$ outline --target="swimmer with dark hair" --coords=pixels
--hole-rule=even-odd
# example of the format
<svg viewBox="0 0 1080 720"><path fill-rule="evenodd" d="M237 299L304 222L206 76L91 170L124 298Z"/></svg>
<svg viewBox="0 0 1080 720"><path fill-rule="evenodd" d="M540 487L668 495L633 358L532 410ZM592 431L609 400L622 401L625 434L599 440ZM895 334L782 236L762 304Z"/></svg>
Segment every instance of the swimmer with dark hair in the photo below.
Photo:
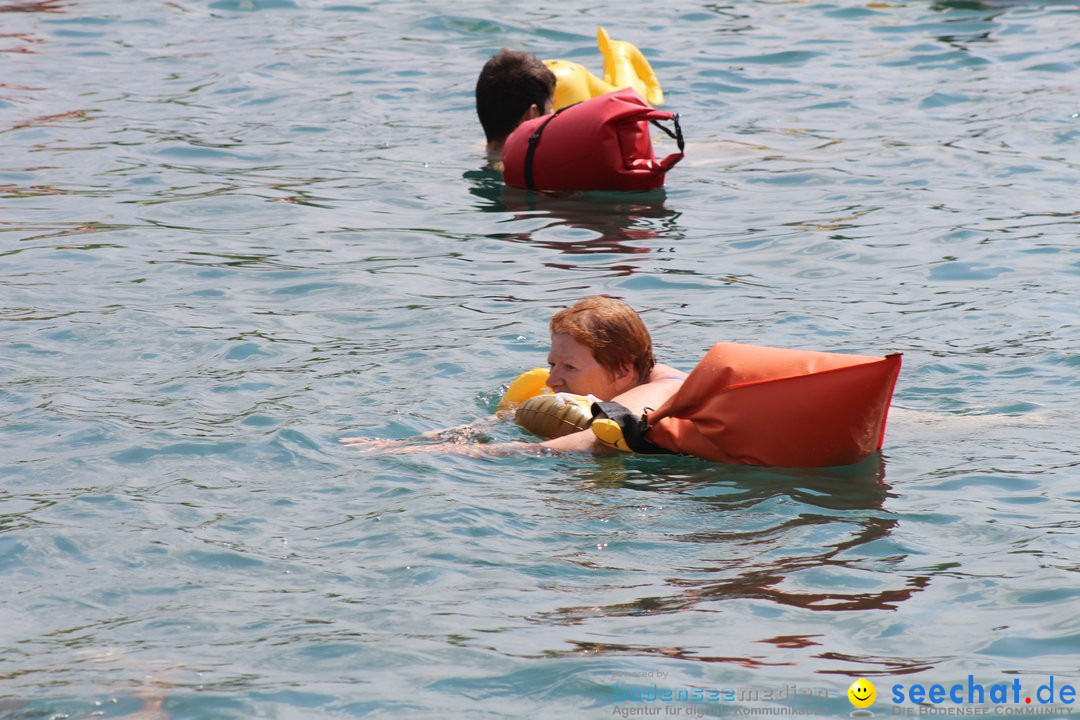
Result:
<svg viewBox="0 0 1080 720"><path fill-rule="evenodd" d="M505 140L521 123L552 112L556 81L556 77L543 61L528 53L503 50L488 60L481 70L475 89L477 114L486 135L488 162L495 169L502 172L502 151Z"/></svg>

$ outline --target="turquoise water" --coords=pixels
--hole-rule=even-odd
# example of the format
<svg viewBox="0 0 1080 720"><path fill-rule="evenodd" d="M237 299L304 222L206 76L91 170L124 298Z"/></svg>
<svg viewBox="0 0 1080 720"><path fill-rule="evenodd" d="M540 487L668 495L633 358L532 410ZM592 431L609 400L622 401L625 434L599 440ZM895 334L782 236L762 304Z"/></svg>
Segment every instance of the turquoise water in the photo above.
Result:
<svg viewBox="0 0 1080 720"><path fill-rule="evenodd" d="M976 2L500 3L325 3L303 0L5 2L0 20L0 718L190 718L611 717L624 710L678 710L680 715L793 706L764 696L793 686L820 699L798 705L846 716L848 684L862 676L878 685L877 716L890 714L891 685L977 683L1080 684L1080 536L1077 531L1080 371L1080 9L1074 3ZM750 469L672 458L478 458L365 454L337 445L342 435L400 438L470 420L492 409L501 384L543 360L551 311L591 292L620 296L645 313L663 361L687 369L717 340L906 357L882 456L832 472ZM471 95L479 65L502 45L601 67L593 36L598 23L651 58L691 145L661 194L550 199L504 189L487 173ZM660 703L618 697L658 689L734 690L736 701ZM498 427L495 439L522 438L516 427Z"/></svg>

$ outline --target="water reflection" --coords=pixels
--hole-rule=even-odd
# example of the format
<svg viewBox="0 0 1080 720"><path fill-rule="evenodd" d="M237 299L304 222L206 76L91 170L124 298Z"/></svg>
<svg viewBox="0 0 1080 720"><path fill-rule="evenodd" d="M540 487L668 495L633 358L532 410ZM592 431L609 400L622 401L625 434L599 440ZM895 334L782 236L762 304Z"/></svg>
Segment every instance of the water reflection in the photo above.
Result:
<svg viewBox="0 0 1080 720"><path fill-rule="evenodd" d="M682 237L683 232L677 221L681 213L665 206L666 194L662 189L646 193L588 192L539 193L506 186L496 172L484 170L466 172L465 176L471 183L469 192L480 199L475 208L484 212L511 214L505 222L515 225L526 225L527 229L514 229L504 232L488 233L487 237L519 243L525 243L571 255L615 253L632 255L647 254L656 249L656 241L673 242ZM636 265L614 264L604 267L627 276L637 271ZM551 262L546 266L562 269L576 269L576 264Z"/></svg>
<svg viewBox="0 0 1080 720"><path fill-rule="evenodd" d="M992 15L984 19L989 20L1003 13L1008 6L1019 4L1016 0L998 0L994 2L987 2L983 0L938 0L930 5L930 9L937 12L970 11L995 11Z"/></svg>
<svg viewBox="0 0 1080 720"><path fill-rule="evenodd" d="M39 12L60 13L64 12L64 6L68 0L27 0L22 2L15 2L0 4L0 12Z"/></svg>
<svg viewBox="0 0 1080 720"><path fill-rule="evenodd" d="M806 610L835 612L894 609L930 584L929 574L904 575L865 567L868 562L893 568L907 556L898 553L884 558L876 548L869 561L857 552L860 548L885 539L896 530L899 520L884 509L885 500L894 496L884 481L885 463L878 453L855 466L809 470L735 467L669 459L618 460L603 464L583 477L599 487L632 489L651 495L650 504L673 502L702 504L716 520L706 522L709 528L663 534L662 541L705 546L687 551L684 565L670 567L664 582L671 592L648 596L605 606L564 607L540 616L546 623L577 624L593 617L628 617L700 610L703 603L742 599L760 600ZM656 652L678 658L687 652L680 648L659 648ZM701 660L719 660L754 664L749 658L695 658ZM676 496L666 502L662 495Z"/></svg>
<svg viewBox="0 0 1080 720"><path fill-rule="evenodd" d="M671 456L634 456L633 464L614 461L600 465L582 477L600 487L621 487L647 491L680 492L703 487L725 487L724 494L709 496L711 500L723 499L726 510L744 509L781 494L805 503L828 509L842 510L880 508L889 494L889 486L885 482L885 462L879 451L857 464L839 467L817 468L783 468L728 465Z"/></svg>
<svg viewBox="0 0 1080 720"><path fill-rule="evenodd" d="M735 664L745 668L752 669L774 666L794 665L794 662L768 662L755 657L731 655L702 655L695 650L677 646L661 646L653 647L631 644L577 641L571 640L572 650L566 653L547 653L552 656L585 654L592 655L608 655L651 656L682 660L691 660L700 662L723 663Z"/></svg>
<svg viewBox="0 0 1080 720"><path fill-rule="evenodd" d="M0 23L0 57L9 54L31 55L37 52L37 48L46 41L36 30L20 31L13 26L14 17L11 22ZM62 13L66 11L64 7L66 0L42 0L44 1L0 2L0 13ZM0 82L0 107L4 107L5 103L13 98L5 95L2 91L30 92L42 89L11 82ZM14 80L19 74L8 72L3 80Z"/></svg>
<svg viewBox="0 0 1080 720"><path fill-rule="evenodd" d="M959 23L966 27L966 32L937 35L936 39L943 44L966 53L972 52L970 45L993 42L993 35L1000 30L998 21L1007 11L1006 3L988 3L981 0L941 0L931 5L931 10L949 15L943 21L947 23Z"/></svg>

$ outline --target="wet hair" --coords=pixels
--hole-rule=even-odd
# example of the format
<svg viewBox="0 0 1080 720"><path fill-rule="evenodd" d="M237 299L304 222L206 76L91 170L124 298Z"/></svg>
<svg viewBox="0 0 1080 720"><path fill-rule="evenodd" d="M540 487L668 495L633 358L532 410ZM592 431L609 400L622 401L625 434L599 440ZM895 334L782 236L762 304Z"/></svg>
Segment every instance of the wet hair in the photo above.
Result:
<svg viewBox="0 0 1080 720"><path fill-rule="evenodd" d="M522 117L534 103L543 112L553 97L557 78L543 62L531 54L504 49L489 59L482 69L476 84L476 101L477 113L488 142L501 142L518 126Z"/></svg>
<svg viewBox="0 0 1080 720"><path fill-rule="evenodd" d="M595 360L608 371L614 373L628 364L632 365L639 382L646 382L655 364L651 336L637 312L624 302L603 296L593 296L582 299L572 306L555 313L550 322L550 332L568 334L576 341L589 348Z"/></svg>

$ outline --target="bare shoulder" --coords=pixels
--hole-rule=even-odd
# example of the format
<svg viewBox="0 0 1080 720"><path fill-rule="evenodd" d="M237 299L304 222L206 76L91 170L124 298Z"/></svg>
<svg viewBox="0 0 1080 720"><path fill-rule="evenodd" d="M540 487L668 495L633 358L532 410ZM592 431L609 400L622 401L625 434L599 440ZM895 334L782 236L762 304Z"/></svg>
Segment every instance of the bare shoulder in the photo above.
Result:
<svg viewBox="0 0 1080 720"><path fill-rule="evenodd" d="M656 364L651 371L648 382L651 383L665 381L671 381L682 382L689 374L664 364Z"/></svg>
<svg viewBox="0 0 1080 720"><path fill-rule="evenodd" d="M678 390L687 374L665 365L658 365L653 368L648 381L629 390L614 398L613 401L622 405L637 414L643 414L646 409L656 409L662 405Z"/></svg>

